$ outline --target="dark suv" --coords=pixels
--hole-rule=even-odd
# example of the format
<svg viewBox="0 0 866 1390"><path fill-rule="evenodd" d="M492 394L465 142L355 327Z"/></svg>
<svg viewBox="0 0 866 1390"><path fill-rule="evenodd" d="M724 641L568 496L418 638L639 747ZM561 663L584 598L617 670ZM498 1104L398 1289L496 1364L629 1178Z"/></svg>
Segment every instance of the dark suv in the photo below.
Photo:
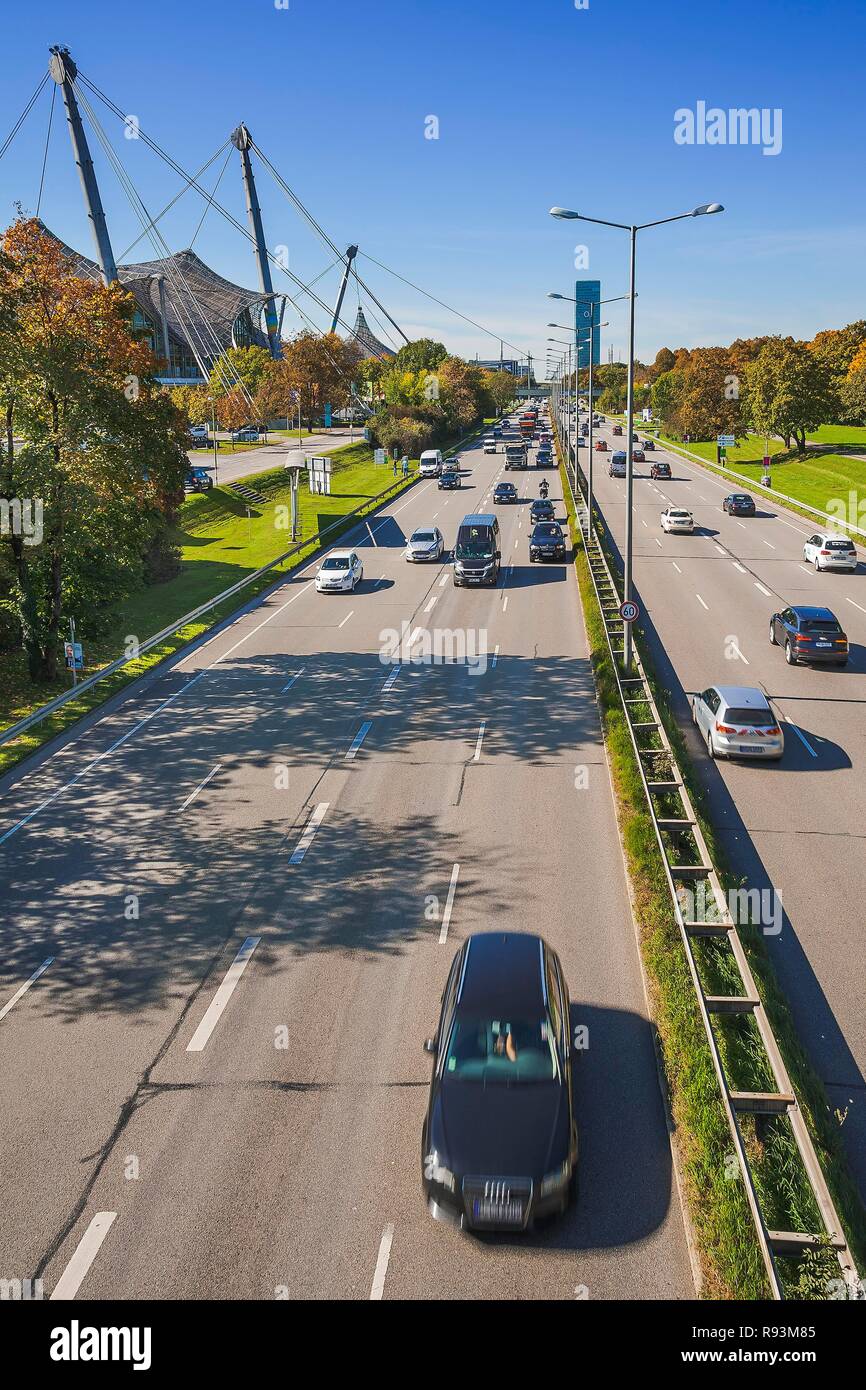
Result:
<svg viewBox="0 0 866 1390"><path fill-rule="evenodd" d="M559 560L564 560L566 555L566 546L564 533L559 523L555 521L540 521L534 528L529 539L529 554L530 562L550 559Z"/></svg>
<svg viewBox="0 0 866 1390"><path fill-rule="evenodd" d="M772 616L769 626L769 640L772 645L783 645L787 662L791 665L802 663L824 663L843 667L847 665L849 652L847 636L835 615L826 607L798 606L788 608Z"/></svg>
<svg viewBox="0 0 866 1390"><path fill-rule="evenodd" d="M470 936L454 957L443 995L437 1034L424 1045L435 1061L422 1137L422 1187L432 1216L475 1230L527 1230L536 1219L566 1211L576 1182L577 1132L573 1108L568 990L557 955L542 938L531 934L491 932Z"/></svg>
<svg viewBox="0 0 866 1390"><path fill-rule="evenodd" d="M667 462L659 460L654 460L651 466L650 473L651 478L656 479L671 479L671 470L670 466Z"/></svg>

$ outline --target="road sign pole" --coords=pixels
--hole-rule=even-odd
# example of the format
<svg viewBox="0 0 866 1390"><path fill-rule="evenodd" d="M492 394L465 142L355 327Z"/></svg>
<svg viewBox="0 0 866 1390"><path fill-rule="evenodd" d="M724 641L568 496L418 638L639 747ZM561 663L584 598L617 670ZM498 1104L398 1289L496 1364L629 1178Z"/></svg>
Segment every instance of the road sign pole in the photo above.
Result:
<svg viewBox="0 0 866 1390"><path fill-rule="evenodd" d="M70 641L72 645L72 666L73 686L77 686L77 672L75 654L75 626L74 619L70 617Z"/></svg>

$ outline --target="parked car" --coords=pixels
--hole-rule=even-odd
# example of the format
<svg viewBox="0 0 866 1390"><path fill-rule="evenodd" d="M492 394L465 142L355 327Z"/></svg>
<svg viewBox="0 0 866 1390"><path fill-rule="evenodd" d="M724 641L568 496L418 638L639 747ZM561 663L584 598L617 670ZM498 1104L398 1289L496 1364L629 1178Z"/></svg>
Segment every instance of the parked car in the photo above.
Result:
<svg viewBox="0 0 866 1390"><path fill-rule="evenodd" d="M493 498L494 504L516 502L519 500L517 490L514 484L510 482L500 482L494 487L493 494Z"/></svg>
<svg viewBox="0 0 866 1390"><path fill-rule="evenodd" d="M849 648L848 639L838 619L829 608L797 605L787 608L771 617L769 627L769 640L772 645L783 645L788 665L819 663L844 667L848 664Z"/></svg>
<svg viewBox="0 0 866 1390"><path fill-rule="evenodd" d="M858 563L856 549L852 541L846 536L830 532L822 532L811 535L804 545L803 556L805 561L814 565L816 571L831 570L842 570L853 571L857 569Z"/></svg>
<svg viewBox="0 0 866 1390"><path fill-rule="evenodd" d="M682 508L668 507L661 515L661 524L663 531L671 533L684 533L691 534L694 530L694 520L691 512Z"/></svg>
<svg viewBox="0 0 866 1390"><path fill-rule="evenodd" d="M211 490L215 484L213 478L207 470L198 466L189 468L184 483L184 492L188 494L193 493L201 493Z"/></svg>
<svg viewBox="0 0 866 1390"><path fill-rule="evenodd" d="M435 1036L424 1043L434 1063L422 1138L422 1189L431 1215L463 1229L525 1231L538 1219L565 1212L576 1191L578 1138L574 1109L568 988L557 955L539 935L500 931L470 935L454 957L444 990Z"/></svg>
<svg viewBox="0 0 866 1390"><path fill-rule="evenodd" d="M317 592L353 592L363 578L363 565L357 552L349 550L335 550L323 559L317 572L315 582Z"/></svg>
<svg viewBox="0 0 866 1390"><path fill-rule="evenodd" d="M210 437L208 427L203 424L198 424L189 426L189 435L193 447L198 447L210 445Z"/></svg>
<svg viewBox="0 0 866 1390"><path fill-rule="evenodd" d="M231 432L231 440L234 442L257 442L260 437L260 432L258 428L254 426L245 426Z"/></svg>
<svg viewBox="0 0 866 1390"><path fill-rule="evenodd" d="M434 561L440 559L444 551L444 537L438 528L432 526L417 528L409 538L403 555L407 561L416 562Z"/></svg>
<svg viewBox="0 0 866 1390"><path fill-rule="evenodd" d="M693 719L703 738L710 758L722 756L773 759L780 759L784 751L784 738L781 726L764 692L754 688L712 686L692 697Z"/></svg>
<svg viewBox="0 0 866 1390"><path fill-rule="evenodd" d="M663 479L670 480L672 476L670 465L667 462L654 460L651 466L650 473L651 478L656 479Z"/></svg>
<svg viewBox="0 0 866 1390"><path fill-rule="evenodd" d="M723 499L723 511L733 516L753 516L757 513L754 500L749 494L741 493L735 493L727 496Z"/></svg>

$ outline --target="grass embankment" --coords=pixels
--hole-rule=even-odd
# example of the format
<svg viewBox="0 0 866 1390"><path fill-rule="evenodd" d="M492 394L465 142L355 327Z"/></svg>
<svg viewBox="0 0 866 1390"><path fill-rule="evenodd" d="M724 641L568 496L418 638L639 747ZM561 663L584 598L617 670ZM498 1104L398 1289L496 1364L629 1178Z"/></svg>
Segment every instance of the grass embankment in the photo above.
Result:
<svg viewBox="0 0 866 1390"><path fill-rule="evenodd" d="M603 728L614 785L620 829L633 892L634 910L675 1123L683 1184L703 1273L705 1298L765 1298L769 1292L745 1192L732 1159L731 1138L668 889L584 547L569 499L569 521ZM824 1090L803 1051L758 929L741 928L739 933L849 1240L862 1270L866 1256L866 1215L850 1177L839 1137L839 1117L832 1115ZM757 1125L745 1115L739 1122L767 1224L774 1229L822 1230L820 1219L787 1120L774 1118ZM716 1020L714 1027L730 1084L736 1089L759 1090L772 1087L768 1063L753 1019L747 1017ZM726 869L705 804L665 690L655 678L637 633L645 671L709 848L726 889L742 886ZM826 1280L840 1276L836 1258L824 1249L815 1256L778 1262L791 1297L826 1297ZM728 944L712 940L695 943L699 974L707 992L739 993L742 984ZM680 814L679 804L658 807L659 814ZM650 717L636 705L635 719ZM564 494L569 494L560 454Z"/></svg>
<svg viewBox="0 0 866 1390"><path fill-rule="evenodd" d="M285 522L289 505L289 485L283 468L249 478L248 485L267 500L261 505L247 502L226 486L187 499L180 509L176 539L182 554L181 572L172 580L137 591L115 608L99 638L84 641L87 677L121 655L131 635L141 642L287 551L292 543ZM0 745L1 774L135 679L215 625L310 556L316 542L311 542L282 564L136 659L13 741ZM370 447L362 441L334 451L331 496L311 495L302 478L299 488L299 539L313 538L316 532L344 517L346 528L356 523L346 515L357 507L363 507L395 480L390 466L375 466ZM4 653L0 671L0 730L10 726L69 688L70 676L64 671L53 684L36 687L28 680L23 652ZM327 537L332 541L343 528L339 527ZM405 487L418 475L412 471Z"/></svg>

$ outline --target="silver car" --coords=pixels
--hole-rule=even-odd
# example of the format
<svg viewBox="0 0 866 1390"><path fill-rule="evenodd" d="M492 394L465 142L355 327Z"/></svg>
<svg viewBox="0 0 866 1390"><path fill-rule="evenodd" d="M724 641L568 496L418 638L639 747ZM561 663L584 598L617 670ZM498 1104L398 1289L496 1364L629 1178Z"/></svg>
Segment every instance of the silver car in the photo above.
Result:
<svg viewBox="0 0 866 1390"><path fill-rule="evenodd" d="M692 696L692 717L703 738L710 758L722 756L778 760L783 756L784 738L781 725L763 691L754 688L712 686Z"/></svg>
<svg viewBox="0 0 866 1390"><path fill-rule="evenodd" d="M408 541L403 555L408 561L417 562L440 559L444 550L444 539L440 530L435 527L424 527L414 531Z"/></svg>

